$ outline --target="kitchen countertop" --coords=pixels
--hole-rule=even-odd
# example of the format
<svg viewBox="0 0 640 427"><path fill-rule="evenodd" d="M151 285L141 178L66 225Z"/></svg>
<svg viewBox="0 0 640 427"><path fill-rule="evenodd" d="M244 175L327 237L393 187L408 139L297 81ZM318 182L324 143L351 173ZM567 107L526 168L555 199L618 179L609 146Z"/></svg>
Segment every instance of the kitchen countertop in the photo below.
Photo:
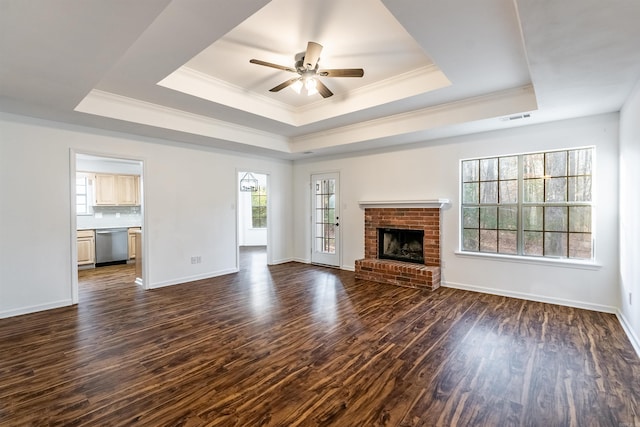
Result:
<svg viewBox="0 0 640 427"><path fill-rule="evenodd" d="M135 228L139 228L142 226L140 225L122 225L118 226L109 226L89 227L83 227L77 228L77 231L86 230L94 230L115 229L124 229Z"/></svg>

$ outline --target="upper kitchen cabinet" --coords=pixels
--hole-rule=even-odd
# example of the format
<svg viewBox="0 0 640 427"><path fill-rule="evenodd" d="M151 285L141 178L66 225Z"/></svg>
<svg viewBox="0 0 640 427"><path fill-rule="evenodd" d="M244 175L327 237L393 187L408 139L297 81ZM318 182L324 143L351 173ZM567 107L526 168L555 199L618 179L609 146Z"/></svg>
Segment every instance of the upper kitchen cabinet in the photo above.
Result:
<svg viewBox="0 0 640 427"><path fill-rule="evenodd" d="M139 177L132 175L116 175L116 183L117 205L139 205Z"/></svg>
<svg viewBox="0 0 640 427"><path fill-rule="evenodd" d="M117 205L116 186L116 175L106 174L95 174L95 205Z"/></svg>
<svg viewBox="0 0 640 427"><path fill-rule="evenodd" d="M126 205L131 206L140 204L139 197L139 176L133 175L95 174L95 206L121 206Z"/></svg>

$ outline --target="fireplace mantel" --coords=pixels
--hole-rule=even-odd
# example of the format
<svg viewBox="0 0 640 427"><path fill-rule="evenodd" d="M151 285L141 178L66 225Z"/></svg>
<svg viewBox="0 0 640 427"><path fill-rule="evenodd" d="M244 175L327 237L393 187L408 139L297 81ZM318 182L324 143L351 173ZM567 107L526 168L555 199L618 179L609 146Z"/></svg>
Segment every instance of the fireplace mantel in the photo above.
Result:
<svg viewBox="0 0 640 427"><path fill-rule="evenodd" d="M427 200L397 200L375 201L358 201L359 205L364 208L392 208L396 207L401 208L442 208L450 203L448 199L431 199Z"/></svg>

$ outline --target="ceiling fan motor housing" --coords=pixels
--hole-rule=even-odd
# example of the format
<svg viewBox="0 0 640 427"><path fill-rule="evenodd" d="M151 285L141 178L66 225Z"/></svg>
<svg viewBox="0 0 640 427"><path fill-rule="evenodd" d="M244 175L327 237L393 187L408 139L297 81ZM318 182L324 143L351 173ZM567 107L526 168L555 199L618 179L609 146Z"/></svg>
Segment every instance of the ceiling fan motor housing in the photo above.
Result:
<svg viewBox="0 0 640 427"><path fill-rule="evenodd" d="M316 64L314 68L308 68L307 65L309 65L304 63L304 55L302 58L296 61L295 66L296 69L299 74L303 75L306 73L316 74L318 70L319 66L319 60Z"/></svg>

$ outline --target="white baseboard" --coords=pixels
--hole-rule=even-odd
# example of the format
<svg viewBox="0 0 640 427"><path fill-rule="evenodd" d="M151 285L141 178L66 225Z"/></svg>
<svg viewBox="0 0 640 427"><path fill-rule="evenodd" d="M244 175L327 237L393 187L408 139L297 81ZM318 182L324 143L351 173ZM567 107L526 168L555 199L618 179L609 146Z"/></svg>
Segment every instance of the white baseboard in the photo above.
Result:
<svg viewBox="0 0 640 427"><path fill-rule="evenodd" d="M296 260L293 258L287 258L285 259L277 260L271 261L273 262L269 265L275 265L284 264L289 262L293 262Z"/></svg>
<svg viewBox="0 0 640 427"><path fill-rule="evenodd" d="M640 358L640 341L634 332L629 321L626 318L620 310L616 310L616 315L619 321L630 341L634 349Z"/></svg>
<svg viewBox="0 0 640 427"><path fill-rule="evenodd" d="M154 289L169 286L187 283L199 280L207 279L224 275L229 274L236 273L239 271L236 267L232 269L222 270L216 272L202 273L204 274L183 277L161 282L153 283L149 284L149 289Z"/></svg>
<svg viewBox="0 0 640 427"><path fill-rule="evenodd" d="M615 314L619 311L616 307L560 298L549 297L541 295L535 294L512 291L501 289L483 287L452 282L445 282L443 281L440 286L495 295L504 296L533 301L553 304L602 312Z"/></svg>
<svg viewBox="0 0 640 427"><path fill-rule="evenodd" d="M640 341L632 329L630 324L623 314L618 308L614 307L571 300L543 296L534 294L509 291L499 289L482 287L451 282L442 282L440 286L477 292L509 297L559 305L596 311L615 314L625 333L629 339L636 353L640 358Z"/></svg>
<svg viewBox="0 0 640 427"><path fill-rule="evenodd" d="M69 306L73 305L72 300L70 299L52 302L46 304L36 305L27 307L23 307L16 309L0 312L0 318L5 318L28 314L46 310Z"/></svg>
<svg viewBox="0 0 640 427"><path fill-rule="evenodd" d="M342 270L354 272L355 270L355 266L352 266L344 265L342 266L336 267ZM311 264L311 260L309 259L297 258L293 258L292 261L307 264ZM333 267L331 266L326 266L329 267ZM322 264L317 264L320 265Z"/></svg>

